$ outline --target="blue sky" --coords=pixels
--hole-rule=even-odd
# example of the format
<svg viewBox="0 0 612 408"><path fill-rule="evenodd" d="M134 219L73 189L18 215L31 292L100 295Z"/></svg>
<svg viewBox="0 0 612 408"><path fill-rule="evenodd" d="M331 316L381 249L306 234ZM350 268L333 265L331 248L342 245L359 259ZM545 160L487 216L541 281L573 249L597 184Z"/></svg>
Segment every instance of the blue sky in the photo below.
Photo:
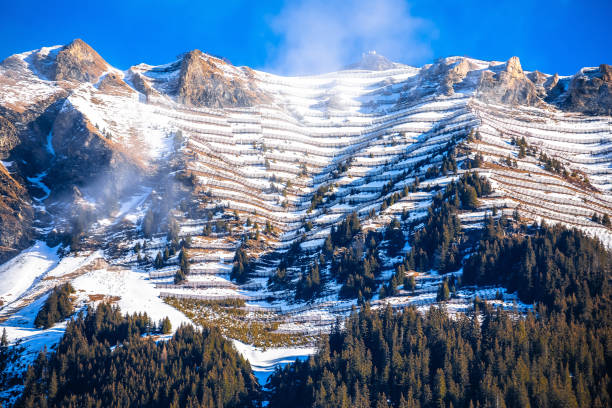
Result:
<svg viewBox="0 0 612 408"><path fill-rule="evenodd" d="M286 74L307 73L332 69L359 59L362 52L374 49L394 60L418 66L443 56L464 55L482 59L504 60L514 55L519 56L525 69L567 75L575 73L580 67L612 62L612 2L608 1L460 1L390 0L212 1L110 0L93 2L79 1L22 1L0 0L0 60L15 53L50 45L67 43L74 38L82 38L91 45L111 64L124 69L141 62L159 64L173 61L178 54L195 48L227 58L233 63Z"/></svg>

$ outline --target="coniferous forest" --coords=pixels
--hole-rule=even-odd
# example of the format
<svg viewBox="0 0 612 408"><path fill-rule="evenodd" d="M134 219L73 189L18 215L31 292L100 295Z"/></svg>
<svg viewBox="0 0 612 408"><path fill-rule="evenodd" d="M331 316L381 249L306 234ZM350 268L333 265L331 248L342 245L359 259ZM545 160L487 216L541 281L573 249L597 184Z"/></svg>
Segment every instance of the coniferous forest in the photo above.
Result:
<svg viewBox="0 0 612 408"><path fill-rule="evenodd" d="M610 350L610 329L589 327L562 314L550 313L543 306L526 317L517 319L510 313L484 307L481 323L475 313L451 318L443 308L432 307L424 316L411 307L400 313L393 313L390 308L380 312L366 308L350 317L344 330L336 330L322 342L320 351L305 362L297 362L277 371L270 379L270 407L401 407L610 407L610 372L612 368Z"/></svg>
<svg viewBox="0 0 612 408"><path fill-rule="evenodd" d="M434 307L424 315L410 307L396 314L389 308L380 312L366 307L349 318L344 329L336 329L322 342L319 353L306 361L296 363L277 371L269 382L270 407L608 407L611 403L612 344L610 279L612 256L599 241L580 232L559 226L517 226L503 217L497 220L488 217L480 240L464 262L463 284L500 284L517 293L522 301L535 304L526 317L516 312L494 309L485 302L475 300L473 310L466 315L450 316L443 307ZM423 250L419 244L429 242L417 239L413 250ZM440 246L440 240L432 240L432 247Z"/></svg>
<svg viewBox="0 0 612 408"><path fill-rule="evenodd" d="M462 279L464 284L475 284L482 285L501 284L511 292L516 292L521 300L527 303L540 302L549 308L585 322L590 322L595 319L602 323L612 321L609 305L610 297L610 279L612 268L612 256L599 241L591 238L576 229L570 230L560 226L533 226L524 233L509 234L505 232L508 219L494 220L490 217L486 220L484 232L475 252L466 260ZM594 317L594 313L604 313Z"/></svg>
<svg viewBox="0 0 612 408"><path fill-rule="evenodd" d="M223 338L217 330L198 330L190 326L181 326L169 340L156 342L152 337L141 337L158 330L146 315L123 316L119 309L102 303L97 309L90 309L69 323L56 351L52 353L43 351L29 368L25 376L25 388L17 407L247 407L258 406L259 387L248 363L235 350L230 342Z"/></svg>

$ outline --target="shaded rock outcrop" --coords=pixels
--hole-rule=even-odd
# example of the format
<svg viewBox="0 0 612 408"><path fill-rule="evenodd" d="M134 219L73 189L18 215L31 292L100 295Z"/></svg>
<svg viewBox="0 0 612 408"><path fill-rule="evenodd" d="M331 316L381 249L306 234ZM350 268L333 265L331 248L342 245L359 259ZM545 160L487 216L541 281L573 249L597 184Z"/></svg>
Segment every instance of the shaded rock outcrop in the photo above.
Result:
<svg viewBox="0 0 612 408"><path fill-rule="evenodd" d="M120 76L115 73L109 73L102 78L98 86L99 90L107 94L115 95L120 94L130 94L135 91L127 85Z"/></svg>
<svg viewBox="0 0 612 408"><path fill-rule="evenodd" d="M0 163L0 263L4 262L29 245L33 237L33 231L32 226L34 215L29 194L18 174L12 175L4 165ZM11 150L19 144L18 131L12 122L0 115L0 158L7 159Z"/></svg>
<svg viewBox="0 0 612 408"><path fill-rule="evenodd" d="M133 182L137 182L139 175L136 166L129 165L130 160L125 155L121 148L108 139L85 118L82 113L75 109L73 109L68 102L57 117L53 124L53 144L56 154L56 158L46 178L47 183L54 186L54 194L71 190L75 186L89 185L112 172L118 170L133 174Z"/></svg>
<svg viewBox="0 0 612 408"><path fill-rule="evenodd" d="M582 70L572 78L566 96L560 105L562 109L576 112L580 112L591 115L609 115L612 110L612 66L606 64L602 64L597 68L592 69L586 68Z"/></svg>
<svg viewBox="0 0 612 408"><path fill-rule="evenodd" d="M4 164L0 164L0 262L4 262L32 244L32 240L37 236L34 227L35 212L32 206L32 197L40 196L42 191L27 181L27 177L34 177L38 175L50 165L50 154L46 147L47 137L52 128L53 122L66 96L65 92L57 92L47 98L43 98L27 106L25 110L14 110L4 106L0 107L0 154L2 159L8 160L12 163L7 170Z"/></svg>
<svg viewBox="0 0 612 408"><path fill-rule="evenodd" d="M142 74L137 72L129 72L129 79L133 87L139 92L145 96L147 102L150 102L149 98L153 97L157 97L161 96L160 92L155 89L148 82Z"/></svg>
<svg viewBox="0 0 612 408"><path fill-rule="evenodd" d="M526 75L527 78L535 85L538 97L542 99L548 98L552 91L552 89L556 87L559 81L559 77L556 73L553 75L547 75L541 72L536 70Z"/></svg>
<svg viewBox="0 0 612 408"><path fill-rule="evenodd" d="M22 250L29 246L34 236L32 225L34 217L34 212L32 208L29 195L27 190L20 181L10 174L3 164L0 164L0 263L4 262L17 254Z"/></svg>
<svg viewBox="0 0 612 408"><path fill-rule="evenodd" d="M17 131L18 143L12 149L10 153L10 159L15 161L19 168L21 174L27 177L32 177L41 172L49 167L51 158L47 146L47 139L49 134L52 130L54 122L67 96L67 92L58 92L50 97L32 105L24 112L4 111L4 115L15 127Z"/></svg>
<svg viewBox="0 0 612 408"><path fill-rule="evenodd" d="M0 116L0 159L6 159L9 153L19 142L17 130L13 124L8 120L2 116Z"/></svg>

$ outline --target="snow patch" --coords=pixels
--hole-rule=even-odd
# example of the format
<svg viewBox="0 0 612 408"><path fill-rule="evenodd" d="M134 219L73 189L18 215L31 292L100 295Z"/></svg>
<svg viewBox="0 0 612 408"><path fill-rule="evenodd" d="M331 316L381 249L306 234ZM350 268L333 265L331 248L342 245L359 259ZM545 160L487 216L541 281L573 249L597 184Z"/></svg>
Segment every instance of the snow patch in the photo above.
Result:
<svg viewBox="0 0 612 408"><path fill-rule="evenodd" d="M25 250L14 258L0 266L0 297L6 304L16 299L29 289L37 279L45 275L50 271L58 264L59 260L57 253L57 248L51 248L41 241L37 241L33 246Z"/></svg>
<svg viewBox="0 0 612 408"><path fill-rule="evenodd" d="M317 349L314 347L290 347L272 348L264 349L245 344L237 340L233 340L234 345L237 350L244 358L248 360L260 384L264 386L276 367L286 365L298 360L306 359L307 357L316 353Z"/></svg>

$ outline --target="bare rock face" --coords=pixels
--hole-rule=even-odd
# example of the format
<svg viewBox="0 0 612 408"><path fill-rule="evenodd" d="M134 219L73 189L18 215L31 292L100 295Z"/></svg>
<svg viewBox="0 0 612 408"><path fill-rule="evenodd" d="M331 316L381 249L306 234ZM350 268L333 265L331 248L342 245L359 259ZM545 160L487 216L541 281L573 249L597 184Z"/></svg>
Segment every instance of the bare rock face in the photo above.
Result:
<svg viewBox="0 0 612 408"><path fill-rule="evenodd" d="M153 96L158 96L161 94L151 86L150 86L148 82L144 79L142 74L138 73L131 72L129 77L131 82L135 89L146 97L147 101L149 101L149 98Z"/></svg>
<svg viewBox="0 0 612 408"><path fill-rule="evenodd" d="M501 73L506 74L511 78L523 79L525 75L522 69L519 58L514 56L508 60L506 64L506 69Z"/></svg>
<svg viewBox="0 0 612 408"><path fill-rule="evenodd" d="M22 184L8 172L4 165L0 164L0 264L14 256L29 245L33 237L33 233L32 224L34 216L34 212L30 203L28 192Z"/></svg>
<svg viewBox="0 0 612 408"><path fill-rule="evenodd" d="M554 88L556 87L559 82L559 76L556 72L553 76L547 78L545 82L543 84L544 89L548 92L549 92Z"/></svg>
<svg viewBox="0 0 612 408"><path fill-rule="evenodd" d="M538 97L544 100L551 95L552 89L556 87L559 81L559 76L555 73L553 76L544 74L536 70L526 75L529 80L535 85Z"/></svg>
<svg viewBox="0 0 612 408"><path fill-rule="evenodd" d="M434 64L424 66L419 76L420 80L418 86L421 90L425 90L429 88L429 93L433 93L451 96L463 86L464 81L468 75L474 75L479 68L467 58L459 57L452 57L436 61Z"/></svg>
<svg viewBox="0 0 612 408"><path fill-rule="evenodd" d="M144 171L130 154L107 138L84 117L82 113L69 106L65 106L57 117L53 125L53 144L56 156L44 180L45 184L53 187L52 198L60 200L69 200L76 187L81 190L85 188L89 197L105 204L116 204L123 191L132 188L140 183L144 175ZM54 208L55 212L61 211Z"/></svg>
<svg viewBox="0 0 612 408"><path fill-rule="evenodd" d="M53 140L57 158L47 177L50 184L54 186L56 190L69 190L75 185L84 185L106 170L114 156L112 147L83 116L79 111L72 109L63 109L57 117L53 125Z"/></svg>
<svg viewBox="0 0 612 408"><path fill-rule="evenodd" d="M58 52L55 60L53 80L62 80L86 82L96 82L107 69L108 65L96 51L80 39L76 39Z"/></svg>
<svg viewBox="0 0 612 408"><path fill-rule="evenodd" d="M47 138L53 127L53 123L65 100L67 93L62 91L29 106L27 110L20 112L0 109L0 113L14 126L17 132L18 143L11 148L9 159L17 164L21 174L25 177L32 177L48 168L50 164L50 155L46 147L47 142Z"/></svg>
<svg viewBox="0 0 612 408"><path fill-rule="evenodd" d="M466 76L471 69L469 62L465 59L462 58L461 60L447 67L440 85L441 89L446 95L450 95L454 94L454 86L462 81Z"/></svg>
<svg viewBox="0 0 612 408"><path fill-rule="evenodd" d="M585 113L591 115L609 115L612 110L612 66L606 64L602 64L596 69L584 69L574 76L570 83L566 98L561 104L561 108L565 110Z"/></svg>
<svg viewBox="0 0 612 408"><path fill-rule="evenodd" d="M200 50L194 50L184 56L181 65L177 93L177 101L188 106L201 106L214 108L233 107L246 107L251 106L262 101L265 97L256 87L241 79L228 77L211 57L206 57ZM219 60L219 64L225 63Z"/></svg>
<svg viewBox="0 0 612 408"><path fill-rule="evenodd" d="M28 189L27 177L32 177L39 173L49 166L49 153L45 147L46 139L58 110L66 96L64 92L59 92L27 106L26 110L16 109L0 105L0 158L9 160L13 163L8 170L4 165L0 163L0 262L4 262L11 258L30 245L36 234L33 225L35 212L32 206L32 195L37 196L40 191Z"/></svg>
<svg viewBox="0 0 612 408"><path fill-rule="evenodd" d="M102 78L98 87L99 90L107 94L116 95L127 95L133 93L133 89L128 86L117 74L113 73L109 73Z"/></svg>
<svg viewBox="0 0 612 408"><path fill-rule="evenodd" d="M53 80L55 76L55 70L56 64L55 57L58 52L45 52L46 50L42 49L35 52L33 52L29 59L29 63L33 66L35 72L43 75L46 79Z"/></svg>
<svg viewBox="0 0 612 408"><path fill-rule="evenodd" d="M506 63L504 69L496 73L489 71L484 71L481 77L477 93L478 97L487 102L509 104L518 104L530 106L537 105L541 103L539 96L534 83L527 78L522 68L518 57L512 57Z"/></svg>
<svg viewBox="0 0 612 408"><path fill-rule="evenodd" d="M16 165L11 166L12 175L4 165L0 163L0 263L3 263L30 245L34 235L32 225L34 217L30 196L23 180L20 176ZM0 158L7 159L11 153L20 143L19 130L13 122L18 115L17 113L4 110L3 113L9 117L0 116ZM14 161L20 157L13 157Z"/></svg>
<svg viewBox="0 0 612 408"><path fill-rule="evenodd" d="M438 92L449 96L454 93L453 82L449 75L451 69L450 65L443 61L439 61L424 68L421 74L423 82L424 81L435 84L439 84L437 88Z"/></svg>
<svg viewBox="0 0 612 408"><path fill-rule="evenodd" d="M547 76L539 71L537 70L526 75L528 79L534 83L534 85L538 86L539 85L543 85L546 80Z"/></svg>
<svg viewBox="0 0 612 408"><path fill-rule="evenodd" d="M24 186L24 181L17 172L12 175L4 165L0 162L0 264L6 261L29 245L34 235L32 227L34 213L28 191ZM0 153L3 159L7 158L11 150L19 144L18 129L5 117L0 116ZM13 165L10 170L15 171L18 169Z"/></svg>
<svg viewBox="0 0 612 408"><path fill-rule="evenodd" d="M474 69L467 58L453 58L439 59L434 63L423 66L418 74L406 81L402 86L402 94L398 102L399 105L415 100L433 95L441 95L452 96L456 91L455 86L462 83L466 77L470 74L470 70Z"/></svg>
<svg viewBox="0 0 612 408"><path fill-rule="evenodd" d="M8 157L8 153L20 142L17 135L17 130L13 124L8 120L2 116L0 116L0 158L5 159Z"/></svg>

